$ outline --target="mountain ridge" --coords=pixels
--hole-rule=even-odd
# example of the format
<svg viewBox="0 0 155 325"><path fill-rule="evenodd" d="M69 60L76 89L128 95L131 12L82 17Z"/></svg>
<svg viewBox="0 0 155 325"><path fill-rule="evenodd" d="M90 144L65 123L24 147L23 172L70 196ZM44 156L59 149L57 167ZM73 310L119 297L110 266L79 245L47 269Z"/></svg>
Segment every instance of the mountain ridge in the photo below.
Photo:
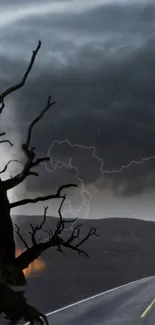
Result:
<svg viewBox="0 0 155 325"><path fill-rule="evenodd" d="M85 298L123 284L129 282L145 277L151 276L155 274L155 222L143 220L126 218L106 218L97 220L93 219L78 219L76 223L82 223L81 232L81 238L86 234L90 227L96 227L99 234L100 238L94 236L90 237L88 241L84 243L83 247L88 253L90 257L80 256L75 252L65 248L63 255L54 248L49 249L41 255L46 264L46 269L40 273L28 278L28 286L26 289L26 293L32 304L46 312L56 309ZM20 216L14 221L20 226L22 234L26 240L31 238L28 232L30 223L39 223L43 220L43 216L24 216L20 223ZM49 227L54 228L59 218L53 217L47 217L46 229ZM15 233L16 242L18 246L23 247Z"/></svg>

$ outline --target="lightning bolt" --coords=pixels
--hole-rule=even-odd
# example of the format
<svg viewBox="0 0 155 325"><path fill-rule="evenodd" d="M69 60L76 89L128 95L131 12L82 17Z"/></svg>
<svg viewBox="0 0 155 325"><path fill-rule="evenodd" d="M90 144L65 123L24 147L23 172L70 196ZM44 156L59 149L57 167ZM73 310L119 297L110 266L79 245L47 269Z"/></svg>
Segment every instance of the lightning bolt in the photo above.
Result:
<svg viewBox="0 0 155 325"><path fill-rule="evenodd" d="M139 165L137 164L142 164L146 161L150 161L151 159L155 159L155 154L154 156L144 157L139 160L131 160L128 164L124 165L123 163L119 169L105 170L103 170L104 173L111 174L116 173L120 173L125 169L129 168L130 167L134 164L137 165L135 164Z"/></svg>
<svg viewBox="0 0 155 325"><path fill-rule="evenodd" d="M61 141L57 140L54 140L48 149L48 151L47 155L50 159L50 161L51 165L49 169L48 164L44 162L43 165L45 165L45 170L52 173L57 170L55 169L65 168L74 170L76 178L80 183L81 184L80 193L82 197L82 206L81 206L77 209L73 209L71 202L71 200L68 200L64 201L68 204L68 208L69 209L65 210L65 213L71 212L74 216L75 217L80 212L81 208L84 208L85 214L84 219L87 219L88 215L90 211L90 205L92 198L91 193L85 188L83 179L80 177L80 173L77 166L72 165L72 159L70 156L67 164L59 160L55 161L51 158L50 154L54 146L57 144L59 145L67 143L69 147L73 148L78 147L82 149L86 149L92 151L93 158L94 156L103 166L103 162L102 159L95 155L96 148L92 146L88 146L79 144L73 144L68 140L70 139L65 139ZM75 222L70 226L72 230L75 223Z"/></svg>
<svg viewBox="0 0 155 325"><path fill-rule="evenodd" d="M92 198L91 193L85 188L83 179L80 177L80 173L78 169L78 166L74 166L72 163L72 158L70 157L69 156L68 163L64 163L60 160L55 161L51 158L51 154L52 150L55 145L67 144L70 148L74 148L78 147L79 148L88 150L92 152L92 157L93 157L98 161L100 165L100 169L101 173L105 174L109 174L120 173L125 169L129 168L134 164L142 164L146 161L150 161L151 159L155 159L155 154L154 156L144 157L139 160L132 160L127 164L122 164L120 168L118 169L113 169L109 170L103 169L104 164L104 160L96 154L96 147L94 146L88 146L84 144L84 145L77 143L74 144L70 142L70 140L66 138L66 139L59 141L61 140L54 140L48 149L47 157L48 156L50 160L50 169L47 164L44 161L43 165L45 165L45 170L52 173L61 168L71 169L75 171L75 175L77 180L78 180L81 185L80 193L82 197L82 206L81 206L77 209L72 208L71 200L66 200L68 207L65 211L65 213L69 213L71 212L75 217L80 211L81 207L84 207L85 215L85 220L88 216L90 211L90 205ZM71 228L72 229L73 228L73 224L72 223Z"/></svg>
<svg viewBox="0 0 155 325"><path fill-rule="evenodd" d="M82 207L84 207L85 214L85 218L87 218L88 215L90 210L91 196L90 192L89 191L85 189L83 180L80 176L80 173L77 166L74 166L72 163L72 159L73 158L69 157L68 164L63 163L62 161L58 160L54 163L52 160L51 162L54 168L50 169L48 168L46 163L46 168L45 166L46 171L50 172L54 172L57 169L63 168L70 169L74 170L75 172L76 179L80 182L81 186L80 193L83 199L82 203ZM65 210L66 215L67 214L71 212L74 216L75 217L80 212L81 206L77 209L73 209L71 202L71 200L67 200L64 202L68 204L68 208L66 209ZM76 222L73 222L72 226L71 224L71 229L73 228L73 224Z"/></svg>

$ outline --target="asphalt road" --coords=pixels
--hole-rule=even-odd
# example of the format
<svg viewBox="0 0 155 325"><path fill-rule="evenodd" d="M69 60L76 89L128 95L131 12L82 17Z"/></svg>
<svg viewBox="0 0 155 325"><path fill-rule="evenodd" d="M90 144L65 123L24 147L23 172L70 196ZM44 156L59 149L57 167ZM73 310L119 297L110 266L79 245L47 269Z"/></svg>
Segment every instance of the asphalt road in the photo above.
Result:
<svg viewBox="0 0 155 325"><path fill-rule="evenodd" d="M137 325L141 324L150 325L155 325L155 277L149 277L124 286L119 287L89 298L72 305L62 308L49 314L48 315L49 324L52 325L121 325L130 325L128 324Z"/></svg>

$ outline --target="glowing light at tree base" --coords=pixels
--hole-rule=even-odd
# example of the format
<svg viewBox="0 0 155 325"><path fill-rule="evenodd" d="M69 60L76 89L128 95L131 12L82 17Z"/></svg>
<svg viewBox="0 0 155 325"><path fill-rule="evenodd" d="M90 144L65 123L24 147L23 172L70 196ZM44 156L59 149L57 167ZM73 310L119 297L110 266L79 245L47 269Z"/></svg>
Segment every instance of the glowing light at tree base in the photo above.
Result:
<svg viewBox="0 0 155 325"><path fill-rule="evenodd" d="M40 258L38 258L28 266L29 267L24 270L24 273L26 277L30 277L37 274L37 273L41 272L46 269L46 265L43 259L39 257ZM16 257L20 255L24 250L18 248L17 250L16 248Z"/></svg>

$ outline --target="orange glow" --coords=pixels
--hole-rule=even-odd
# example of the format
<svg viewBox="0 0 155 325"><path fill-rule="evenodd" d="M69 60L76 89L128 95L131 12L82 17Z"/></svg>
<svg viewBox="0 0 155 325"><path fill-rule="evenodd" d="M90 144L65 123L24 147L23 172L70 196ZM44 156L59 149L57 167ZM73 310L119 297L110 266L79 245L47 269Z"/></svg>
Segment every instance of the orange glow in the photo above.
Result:
<svg viewBox="0 0 155 325"><path fill-rule="evenodd" d="M29 277L36 273L43 271L46 267L45 263L42 258L38 258L28 266L29 267L25 269L24 272L25 276L28 277ZM20 249L16 249L16 257L20 255L24 250Z"/></svg>

